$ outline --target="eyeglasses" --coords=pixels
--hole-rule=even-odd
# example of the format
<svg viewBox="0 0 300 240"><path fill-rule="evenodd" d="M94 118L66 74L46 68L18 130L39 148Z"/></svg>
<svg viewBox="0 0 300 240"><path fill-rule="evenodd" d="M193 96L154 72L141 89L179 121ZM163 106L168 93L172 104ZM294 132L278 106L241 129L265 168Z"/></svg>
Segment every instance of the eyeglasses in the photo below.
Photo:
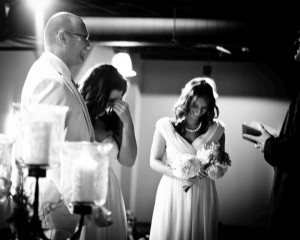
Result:
<svg viewBox="0 0 300 240"><path fill-rule="evenodd" d="M84 41L88 42L89 41L89 37L90 36L86 35L81 34L68 31L64 31L65 33L77 36Z"/></svg>

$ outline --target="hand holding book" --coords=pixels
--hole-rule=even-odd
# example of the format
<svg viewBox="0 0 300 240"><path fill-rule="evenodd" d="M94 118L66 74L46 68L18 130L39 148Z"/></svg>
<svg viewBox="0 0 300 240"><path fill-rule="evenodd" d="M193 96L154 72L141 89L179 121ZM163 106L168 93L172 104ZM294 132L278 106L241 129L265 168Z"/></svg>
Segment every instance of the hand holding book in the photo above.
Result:
<svg viewBox="0 0 300 240"><path fill-rule="evenodd" d="M244 140L245 139L254 143L255 143L255 148L259 149L262 153L264 150L265 141L269 138L274 136L267 130L266 130L265 126L258 122L252 122L251 125L243 124L242 125L243 135L242 135Z"/></svg>
<svg viewBox="0 0 300 240"><path fill-rule="evenodd" d="M245 123L243 123L242 126L243 139L250 141L254 143L257 143L256 139L252 137L257 137L261 135L262 134L260 130L257 128L253 126L249 125Z"/></svg>

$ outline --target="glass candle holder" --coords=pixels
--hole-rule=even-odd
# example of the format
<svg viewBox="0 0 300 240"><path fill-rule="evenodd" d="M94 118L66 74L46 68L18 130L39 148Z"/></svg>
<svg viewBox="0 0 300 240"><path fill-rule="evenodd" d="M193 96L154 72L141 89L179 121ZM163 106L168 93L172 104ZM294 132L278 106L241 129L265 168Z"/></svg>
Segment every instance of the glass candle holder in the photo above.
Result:
<svg viewBox="0 0 300 240"><path fill-rule="evenodd" d="M22 166L23 162L21 151L22 151L22 140L23 134L21 114L21 105L19 102L15 102L13 103L12 104L12 111L13 115L12 120L12 125L11 129L13 130L12 137L14 142L13 151L14 158L17 164L21 166Z"/></svg>
<svg viewBox="0 0 300 240"><path fill-rule="evenodd" d="M88 203L103 206L106 200L108 184L108 173L109 159L103 152L99 144L88 142L65 142L62 146L62 150L60 170L60 175L59 188L63 198L67 205L74 203Z"/></svg>
<svg viewBox="0 0 300 240"><path fill-rule="evenodd" d="M7 199L8 198L11 186L11 182L12 164L12 143L6 135L2 134L0 134L0 203L4 203Z"/></svg>
<svg viewBox="0 0 300 240"><path fill-rule="evenodd" d="M49 157L50 139L50 135L52 126L50 122L42 121L31 121L26 126L24 130L24 148L22 153L23 155L24 163L28 165L41 165L45 166L49 165Z"/></svg>
<svg viewBox="0 0 300 240"><path fill-rule="evenodd" d="M16 149L20 152L21 158L26 165L49 165L53 168L58 166L60 162L60 155L62 144L64 141L66 133L65 126L65 120L69 108L66 106L61 106L41 104L32 104L25 108L21 107L18 119L18 124L20 129L20 133L16 141L17 145Z"/></svg>

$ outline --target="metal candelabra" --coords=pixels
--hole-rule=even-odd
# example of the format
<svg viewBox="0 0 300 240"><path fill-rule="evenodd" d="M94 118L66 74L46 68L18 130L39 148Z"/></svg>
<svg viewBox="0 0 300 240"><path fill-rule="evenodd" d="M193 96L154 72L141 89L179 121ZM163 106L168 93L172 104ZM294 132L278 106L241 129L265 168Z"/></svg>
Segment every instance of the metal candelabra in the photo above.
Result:
<svg viewBox="0 0 300 240"><path fill-rule="evenodd" d="M46 170L44 167L37 165L29 165L28 167L29 171L28 176L35 177L36 181L33 207L34 213L30 223L30 235L32 239L33 240L50 240L44 235L38 213L39 201L39 185L38 180L42 177L46 177ZM80 219L78 223L74 233L69 240L79 240L82 229L84 223L84 219L85 215L91 214L92 210L92 208L91 204L87 203L76 202L71 204L71 213L80 215Z"/></svg>
<svg viewBox="0 0 300 240"><path fill-rule="evenodd" d="M78 223L74 233L70 239L71 240L79 240L82 228L84 223L84 219L85 215L91 214L92 210L92 206L89 204L82 203L78 202L79 203L72 203L71 205L72 209L72 213L80 215L80 219Z"/></svg>
<svg viewBox="0 0 300 240"><path fill-rule="evenodd" d="M44 235L38 213L39 201L39 183L38 181L40 177L46 177L46 169L38 165L29 165L28 167L29 173L28 171L28 176L37 178L36 179L35 190L33 207L34 213L30 223L30 234L33 240L34 239L39 240L41 239L46 240L50 240Z"/></svg>

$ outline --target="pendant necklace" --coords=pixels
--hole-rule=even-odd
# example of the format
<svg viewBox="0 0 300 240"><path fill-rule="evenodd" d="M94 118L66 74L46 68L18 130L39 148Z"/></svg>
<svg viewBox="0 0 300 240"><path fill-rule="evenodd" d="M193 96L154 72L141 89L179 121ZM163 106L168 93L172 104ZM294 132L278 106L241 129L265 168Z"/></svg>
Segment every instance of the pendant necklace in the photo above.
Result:
<svg viewBox="0 0 300 240"><path fill-rule="evenodd" d="M202 122L200 122L199 126L195 129L190 129L186 127L185 128L186 131L193 133L199 131L199 130L201 127Z"/></svg>

